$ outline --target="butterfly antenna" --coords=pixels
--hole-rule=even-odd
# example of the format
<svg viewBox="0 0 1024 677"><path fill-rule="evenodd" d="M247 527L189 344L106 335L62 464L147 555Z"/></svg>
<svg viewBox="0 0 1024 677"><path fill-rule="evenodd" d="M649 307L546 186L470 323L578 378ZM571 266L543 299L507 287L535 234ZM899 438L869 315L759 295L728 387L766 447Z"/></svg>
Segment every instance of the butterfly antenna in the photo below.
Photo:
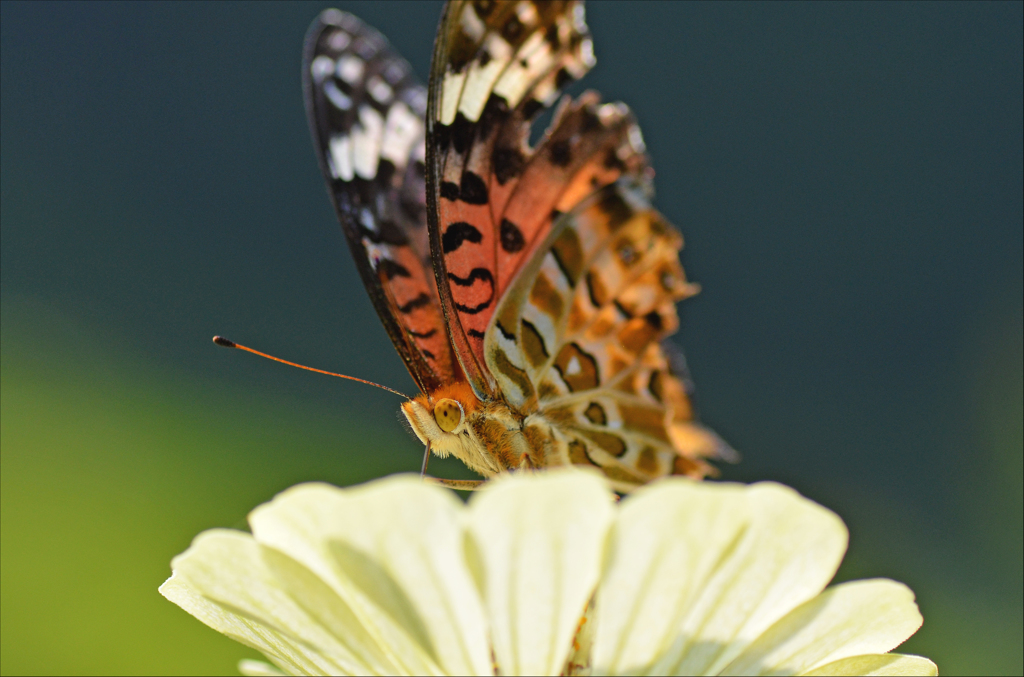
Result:
<svg viewBox="0 0 1024 677"><path fill-rule="evenodd" d="M327 371L306 366L285 360L256 350L229 340L219 336L215 336L212 341L217 345L228 348L233 348L241 350L278 362L305 370L350 380L374 386L398 395L408 400L410 398L404 394L391 388L366 380L355 377Z"/></svg>

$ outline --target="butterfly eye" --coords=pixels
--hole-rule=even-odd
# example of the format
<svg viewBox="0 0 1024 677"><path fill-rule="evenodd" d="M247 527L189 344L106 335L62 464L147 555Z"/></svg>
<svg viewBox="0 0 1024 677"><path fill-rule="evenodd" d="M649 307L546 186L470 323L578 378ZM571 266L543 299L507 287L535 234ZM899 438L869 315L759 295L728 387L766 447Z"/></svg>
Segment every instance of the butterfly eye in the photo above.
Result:
<svg viewBox="0 0 1024 677"><path fill-rule="evenodd" d="M464 411L462 406L458 401L447 398L443 398L436 403L434 409L434 417L436 422L441 429L446 432L451 432L458 428L462 423L464 416Z"/></svg>

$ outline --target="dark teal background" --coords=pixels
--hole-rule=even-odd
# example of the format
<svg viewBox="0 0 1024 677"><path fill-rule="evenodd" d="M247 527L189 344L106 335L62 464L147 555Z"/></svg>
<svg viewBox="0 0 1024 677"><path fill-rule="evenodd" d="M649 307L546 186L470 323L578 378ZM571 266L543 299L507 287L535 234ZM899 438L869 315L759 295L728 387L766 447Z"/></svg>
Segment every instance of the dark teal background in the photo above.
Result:
<svg viewBox="0 0 1024 677"><path fill-rule="evenodd" d="M2 672L229 672L244 651L201 627L155 593L173 556L203 527L243 525L245 512L296 481L322 479L343 484L419 467L421 448L398 421L398 399L382 391L305 373L212 346L217 333L285 358L414 390L365 296L324 191L306 128L299 82L303 33L324 4L1 3L0 191L3 351ZM657 171L657 205L685 234L684 265L704 291L680 307L684 326L676 338L689 357L701 415L745 456L741 465L722 469L726 480L782 480L838 512L852 528L851 552L840 577L891 576L916 590L926 625L904 649L932 656L944 673L1021 673L1022 659L1022 379L1023 5L1019 3L693 4L592 2L587 11L599 63L583 84L634 108ZM425 3L338 3L382 30L425 79L440 5Z"/></svg>

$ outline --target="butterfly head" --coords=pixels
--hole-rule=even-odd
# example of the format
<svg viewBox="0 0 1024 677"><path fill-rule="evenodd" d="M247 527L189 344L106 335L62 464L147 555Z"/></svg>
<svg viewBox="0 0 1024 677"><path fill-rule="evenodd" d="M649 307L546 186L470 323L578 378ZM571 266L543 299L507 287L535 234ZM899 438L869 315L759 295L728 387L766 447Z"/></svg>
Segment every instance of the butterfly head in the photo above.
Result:
<svg viewBox="0 0 1024 677"><path fill-rule="evenodd" d="M404 403L402 409L414 432L421 441L437 451L446 455L451 452L450 447L458 442L459 437L468 433L469 419L480 408L480 403L468 384L462 382L444 386L429 394L422 394Z"/></svg>
<svg viewBox="0 0 1024 677"><path fill-rule="evenodd" d="M402 411L416 436L436 454L442 458L453 455L484 476L491 476L508 467L491 450L505 446L495 436L503 438L519 427L513 420L507 407L499 402L481 403L468 383L458 382L443 386L428 394L422 394L402 404Z"/></svg>

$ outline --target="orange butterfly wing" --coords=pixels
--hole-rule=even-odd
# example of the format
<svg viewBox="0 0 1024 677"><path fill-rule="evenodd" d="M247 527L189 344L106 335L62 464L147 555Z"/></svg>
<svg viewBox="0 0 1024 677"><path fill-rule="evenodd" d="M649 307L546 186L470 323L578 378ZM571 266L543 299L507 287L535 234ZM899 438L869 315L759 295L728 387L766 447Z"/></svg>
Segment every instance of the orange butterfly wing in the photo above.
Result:
<svg viewBox="0 0 1024 677"><path fill-rule="evenodd" d="M599 107L597 94L589 92L573 103L563 99L545 136L534 149L529 146L530 123L540 111L554 103L562 87L583 75L593 63L592 48L581 2L455 3L447 4L434 54L427 117L427 203L435 277L455 353L478 396L495 395L496 383L485 367L483 340L490 318L513 277L549 232L553 219L599 187L615 181L624 172L640 172L645 165L641 144L630 138L631 120L625 106Z"/></svg>

